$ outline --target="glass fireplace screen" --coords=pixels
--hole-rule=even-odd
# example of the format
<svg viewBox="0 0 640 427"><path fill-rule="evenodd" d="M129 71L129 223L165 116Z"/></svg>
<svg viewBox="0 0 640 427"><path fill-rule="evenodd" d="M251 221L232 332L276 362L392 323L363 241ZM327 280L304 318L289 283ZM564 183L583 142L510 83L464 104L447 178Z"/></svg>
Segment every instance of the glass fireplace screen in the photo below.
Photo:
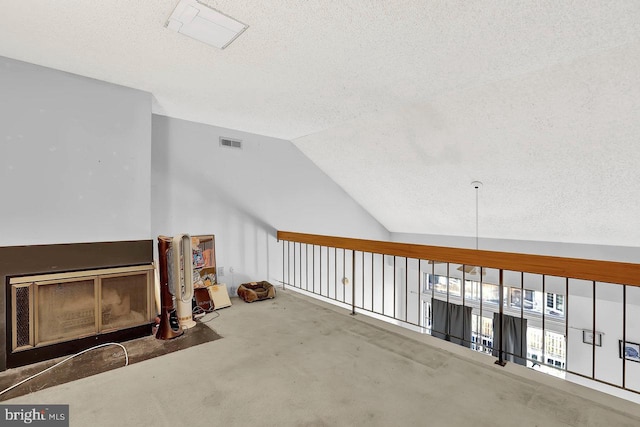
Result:
<svg viewBox="0 0 640 427"><path fill-rule="evenodd" d="M153 265L146 265L133 267L106 269L15 278L11 278L12 351L19 351L41 346L146 324L152 320L153 275Z"/></svg>

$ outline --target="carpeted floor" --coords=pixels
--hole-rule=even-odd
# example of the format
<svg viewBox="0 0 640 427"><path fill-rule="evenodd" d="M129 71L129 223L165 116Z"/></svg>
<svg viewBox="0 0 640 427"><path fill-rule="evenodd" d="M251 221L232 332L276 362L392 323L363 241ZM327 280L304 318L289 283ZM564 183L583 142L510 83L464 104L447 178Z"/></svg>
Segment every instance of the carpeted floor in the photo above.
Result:
<svg viewBox="0 0 640 427"><path fill-rule="evenodd" d="M124 352L120 346L113 345L96 349L75 357L45 373L1 395L0 401L20 396L43 389L125 366ZM171 340L159 340L152 336L145 337L121 343L126 348L129 359L129 364L132 364L222 338L217 333L202 323L198 322L195 327L188 330L181 336ZM30 376L43 371L69 356L59 358L9 370L0 373L0 392Z"/></svg>
<svg viewBox="0 0 640 427"><path fill-rule="evenodd" d="M512 363L502 367L495 364L495 358L436 338L379 321L361 314L351 317L349 307L336 307L291 291L279 289L276 299L251 303L232 298L233 306L220 311L220 317L202 326L214 328L224 338L83 379L12 399L5 403L21 405L69 404L71 426L111 427L116 426L223 426L227 427L264 426L290 427L331 426L482 426L491 427L640 426L640 406Z"/></svg>

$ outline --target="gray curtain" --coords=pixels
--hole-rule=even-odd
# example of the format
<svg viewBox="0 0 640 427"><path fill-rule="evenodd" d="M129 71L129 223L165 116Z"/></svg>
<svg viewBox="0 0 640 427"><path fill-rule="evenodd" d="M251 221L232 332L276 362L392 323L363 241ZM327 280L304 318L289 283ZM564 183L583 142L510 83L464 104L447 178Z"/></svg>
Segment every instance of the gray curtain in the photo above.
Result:
<svg viewBox="0 0 640 427"><path fill-rule="evenodd" d="M435 299L432 299L432 336L452 342L469 348L471 344L471 318L472 308Z"/></svg>
<svg viewBox="0 0 640 427"><path fill-rule="evenodd" d="M527 319L523 319L503 314L503 324L502 326L504 337L502 345L503 359L521 365L526 365L527 343ZM492 354L497 357L500 346L500 313L494 313L493 320L493 345L494 349Z"/></svg>

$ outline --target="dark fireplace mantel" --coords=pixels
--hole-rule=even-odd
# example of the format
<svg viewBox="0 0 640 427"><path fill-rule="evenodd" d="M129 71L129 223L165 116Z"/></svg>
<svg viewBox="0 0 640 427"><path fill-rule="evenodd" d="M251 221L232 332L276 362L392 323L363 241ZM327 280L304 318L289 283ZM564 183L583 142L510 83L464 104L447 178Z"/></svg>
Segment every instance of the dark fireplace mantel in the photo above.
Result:
<svg viewBox="0 0 640 427"><path fill-rule="evenodd" d="M0 292L0 316L4 316L5 322L0 322L0 371L4 371L14 363L7 364L8 351L11 347L11 333L10 329L11 321L8 305L10 298L10 278L23 276L76 271L103 268L125 267L153 263L153 240L138 240L133 241L104 242L0 247L0 278L5 287L5 292ZM67 346L71 352L88 344L76 341ZM55 353L65 352L62 348L52 346L50 350ZM97 344L107 337L90 338ZM144 328L129 332L140 334ZM56 357L61 354L52 354L51 357Z"/></svg>

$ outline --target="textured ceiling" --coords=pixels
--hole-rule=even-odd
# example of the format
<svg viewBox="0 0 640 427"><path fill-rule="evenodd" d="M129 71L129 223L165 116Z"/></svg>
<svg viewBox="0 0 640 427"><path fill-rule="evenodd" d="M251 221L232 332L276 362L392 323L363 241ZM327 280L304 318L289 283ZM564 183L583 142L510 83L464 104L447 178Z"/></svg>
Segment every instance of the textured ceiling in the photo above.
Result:
<svg viewBox="0 0 640 427"><path fill-rule="evenodd" d="M637 246L640 241L640 204L636 186L640 181L640 1L373 1L353 0L203 1L209 5L249 25L249 29L225 50L215 49L163 28L178 0L137 1L125 0L2 0L1 55L152 92L155 113L291 140L391 232L475 236L475 193L470 184L475 179L485 183L479 194L479 233L481 237Z"/></svg>

